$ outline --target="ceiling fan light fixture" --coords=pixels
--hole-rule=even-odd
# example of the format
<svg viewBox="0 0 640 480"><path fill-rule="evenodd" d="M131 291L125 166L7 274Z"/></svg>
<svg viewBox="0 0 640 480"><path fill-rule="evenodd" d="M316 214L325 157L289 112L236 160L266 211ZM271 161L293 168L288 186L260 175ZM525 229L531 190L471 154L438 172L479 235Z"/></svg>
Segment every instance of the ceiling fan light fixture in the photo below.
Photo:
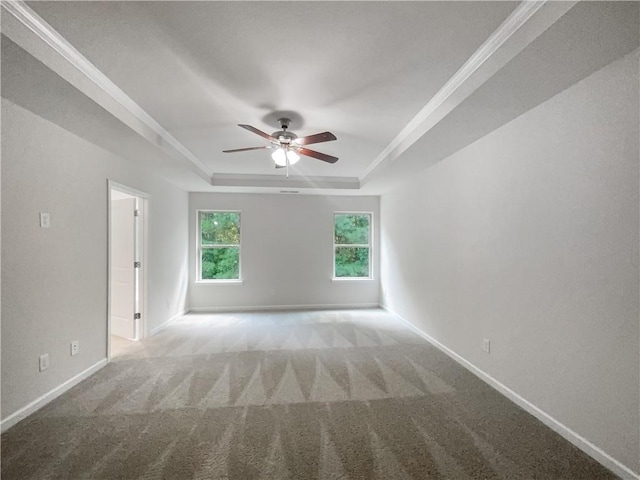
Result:
<svg viewBox="0 0 640 480"><path fill-rule="evenodd" d="M290 165L294 165L296 163L300 160L300 157L295 151L291 150L287 150L286 155Z"/></svg>
<svg viewBox="0 0 640 480"><path fill-rule="evenodd" d="M300 157L295 151L281 148L277 148L272 154L272 158L277 166L283 167L287 165L287 159L289 164L289 165L293 165L299 161Z"/></svg>
<svg viewBox="0 0 640 480"><path fill-rule="evenodd" d="M282 167L286 166L286 155L284 149L280 148L277 148L271 155L272 158L277 166L282 166Z"/></svg>

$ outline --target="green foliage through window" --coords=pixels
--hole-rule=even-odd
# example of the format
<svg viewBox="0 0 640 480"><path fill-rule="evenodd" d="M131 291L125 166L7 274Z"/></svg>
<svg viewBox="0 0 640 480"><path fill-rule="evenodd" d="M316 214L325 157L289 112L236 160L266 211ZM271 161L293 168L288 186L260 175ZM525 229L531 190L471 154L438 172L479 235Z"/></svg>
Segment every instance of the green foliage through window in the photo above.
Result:
<svg viewBox="0 0 640 480"><path fill-rule="evenodd" d="M348 214L334 214L334 244L335 252L334 276L338 278L366 278L370 277L370 257L371 214L360 214L350 213Z"/></svg>
<svg viewBox="0 0 640 480"><path fill-rule="evenodd" d="M199 212L200 240L200 278L203 280L240 279L240 212Z"/></svg>
<svg viewBox="0 0 640 480"><path fill-rule="evenodd" d="M370 218L369 214L335 214L334 244L369 244L369 230Z"/></svg>
<svg viewBox="0 0 640 480"><path fill-rule="evenodd" d="M240 244L240 214L237 212L200 212L201 237L202 245L219 245Z"/></svg>

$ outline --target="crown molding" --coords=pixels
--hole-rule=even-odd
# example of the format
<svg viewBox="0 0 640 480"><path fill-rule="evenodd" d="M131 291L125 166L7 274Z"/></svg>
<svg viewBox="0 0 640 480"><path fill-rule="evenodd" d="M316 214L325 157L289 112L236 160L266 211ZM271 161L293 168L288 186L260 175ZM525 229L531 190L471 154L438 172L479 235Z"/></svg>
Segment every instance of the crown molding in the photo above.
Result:
<svg viewBox="0 0 640 480"><path fill-rule="evenodd" d="M362 185L366 184L376 170L384 164L391 163L467 98L478 88L577 3L577 1L557 2L523 0L508 17L429 101L421 110L382 151L359 178ZM522 26L533 23L527 31ZM535 17L536 22L531 21Z"/></svg>
<svg viewBox="0 0 640 480"><path fill-rule="evenodd" d="M227 174L216 174L212 176L211 185L215 187L247 187L264 188L287 189L309 189L352 190L356 191L360 189L360 183L357 177L308 177L292 175L288 177L281 175L249 175Z"/></svg>
<svg viewBox="0 0 640 480"><path fill-rule="evenodd" d="M3 18L3 33L40 61L51 68L85 94L139 134L166 152L173 158L185 163L193 171L206 181L210 181L211 173L203 163L122 90L84 56L22 0L1 1L2 8L38 39L48 47L49 52L54 52L57 58L52 58L38 45L33 45L33 37L18 30L19 26ZM95 88L91 89L74 81L74 75L64 75L65 68L60 66L60 61L69 65L92 83ZM97 94L95 87L109 98L111 102L105 102L104 95Z"/></svg>

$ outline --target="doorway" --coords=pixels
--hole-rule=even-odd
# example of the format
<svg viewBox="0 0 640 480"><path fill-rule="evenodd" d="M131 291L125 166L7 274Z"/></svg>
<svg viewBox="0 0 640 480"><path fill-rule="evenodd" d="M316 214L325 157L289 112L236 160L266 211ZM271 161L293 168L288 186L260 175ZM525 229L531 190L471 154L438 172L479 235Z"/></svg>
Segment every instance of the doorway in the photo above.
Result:
<svg viewBox="0 0 640 480"><path fill-rule="evenodd" d="M122 354L134 344L145 336L145 279L146 211L148 195L144 193L114 182L109 182L109 220L108 227L109 287L107 346L108 359Z"/></svg>

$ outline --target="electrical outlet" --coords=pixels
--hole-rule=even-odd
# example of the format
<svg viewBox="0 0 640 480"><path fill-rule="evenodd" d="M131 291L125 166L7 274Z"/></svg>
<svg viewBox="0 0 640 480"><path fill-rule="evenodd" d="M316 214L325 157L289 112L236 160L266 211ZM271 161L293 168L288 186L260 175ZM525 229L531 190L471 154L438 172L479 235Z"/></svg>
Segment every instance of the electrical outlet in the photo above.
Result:
<svg viewBox="0 0 640 480"><path fill-rule="evenodd" d="M44 354L39 357L39 371L41 372L45 370L49 367L49 354Z"/></svg>
<svg viewBox="0 0 640 480"><path fill-rule="evenodd" d="M489 353L490 353L490 340L485 338L484 337L482 347L484 352Z"/></svg>
<svg viewBox="0 0 640 480"><path fill-rule="evenodd" d="M76 341L72 341L70 345L70 352L71 356L77 355L79 352L79 340L74 340Z"/></svg>

